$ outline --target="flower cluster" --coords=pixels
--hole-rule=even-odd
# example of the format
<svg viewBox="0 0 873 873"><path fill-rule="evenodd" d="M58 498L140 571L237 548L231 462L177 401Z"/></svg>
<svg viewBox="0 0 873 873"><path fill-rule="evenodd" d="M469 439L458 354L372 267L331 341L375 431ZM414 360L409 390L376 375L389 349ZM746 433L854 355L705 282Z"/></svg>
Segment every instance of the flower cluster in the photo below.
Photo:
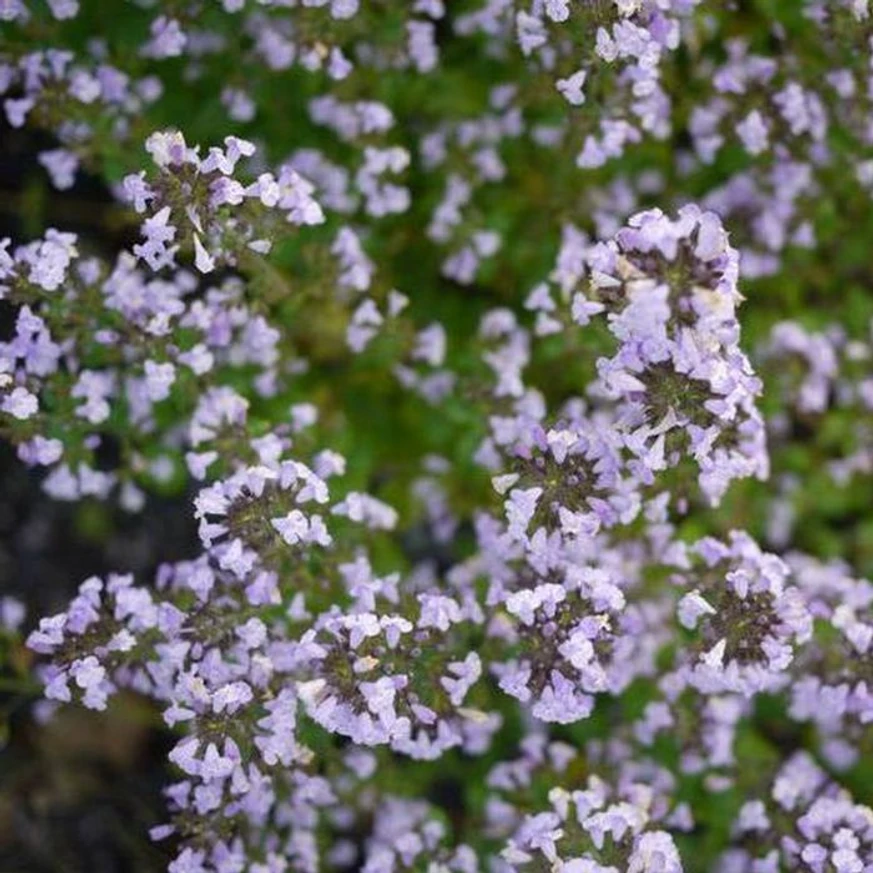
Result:
<svg viewBox="0 0 873 873"><path fill-rule="evenodd" d="M225 148L211 147L205 160L199 157L198 150L187 147L183 134L160 132L149 137L145 145L160 174L156 180L146 181L144 172L124 177L123 192L137 212L147 214L141 229L144 242L133 247L133 253L155 271L175 265L175 254L181 244L186 243L193 249L195 268L202 274L213 272L217 264L236 266L240 251L247 249L264 254L271 248L270 229L277 221L268 210L283 211L285 221L297 225L320 224L324 219L322 209L312 197L313 187L289 167L282 167L277 178L270 172L261 173L253 183L244 186L233 176L238 162L255 154L255 145L233 136L225 138ZM245 209L250 204L258 204L253 211Z"/></svg>
<svg viewBox="0 0 873 873"><path fill-rule="evenodd" d="M854 801L849 793L833 784L808 754L799 753L788 759L773 781L770 795L762 799L748 800L741 809L736 824L736 833L752 848L731 850L720 860L719 869L725 873L747 869L751 864L762 869L779 869L783 865L797 869L812 870L832 869L838 871L861 870L871 862L871 822L873 810Z"/></svg>

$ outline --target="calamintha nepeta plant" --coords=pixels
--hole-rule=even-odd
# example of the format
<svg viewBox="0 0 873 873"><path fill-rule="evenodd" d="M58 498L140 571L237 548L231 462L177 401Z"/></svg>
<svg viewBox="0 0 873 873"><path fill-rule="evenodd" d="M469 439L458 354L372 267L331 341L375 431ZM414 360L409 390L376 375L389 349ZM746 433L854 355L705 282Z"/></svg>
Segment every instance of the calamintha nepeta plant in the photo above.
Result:
<svg viewBox="0 0 873 873"><path fill-rule="evenodd" d="M860 873L873 867L873 799L866 762L873 740L873 587L859 566L810 540L819 494L870 482L873 465L873 346L834 306L829 325L789 319L776 289L805 282L796 265L823 263L835 283L859 282L859 261L846 241L872 211L871 20L866 0L713 3L708 0L195 0L118 3L118 23L91 0L0 0L0 89L8 128L39 133L38 166L59 193L88 176L109 186L124 242L48 226L38 238L0 241L0 291L7 330L0 345L0 432L52 499L145 513L156 494L188 492L198 537L185 560L172 560L154 543L152 575L111 572L84 580L66 610L35 620L26 640L46 697L34 709L41 720L67 702L101 711L134 693L151 701L171 734L165 819L150 834L168 845L169 873L319 871L674 873L678 871ZM25 621L20 605L6 597L0 612L10 634ZM452 801L437 798L437 767L456 780ZM740 330L743 298L756 315ZM811 296L822 271L809 268Z"/></svg>

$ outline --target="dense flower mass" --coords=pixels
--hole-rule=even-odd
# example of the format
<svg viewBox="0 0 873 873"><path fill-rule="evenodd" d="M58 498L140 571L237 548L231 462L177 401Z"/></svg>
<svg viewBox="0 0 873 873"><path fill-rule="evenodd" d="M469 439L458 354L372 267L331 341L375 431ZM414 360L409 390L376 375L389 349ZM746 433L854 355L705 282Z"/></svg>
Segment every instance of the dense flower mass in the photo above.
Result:
<svg viewBox="0 0 873 873"><path fill-rule="evenodd" d="M873 478L873 123L873 13L867 0L408 0L112 0L0 0L0 177L21 164L0 237L0 432L12 473L46 517L20 534L24 549L48 551L53 523L89 543L87 561L62 558L65 590L42 592L33 560L0 599L0 685L35 736L78 705L97 723L135 707L160 742L163 807L134 823L155 847L117 869L202 873L346 871L456 873L862 873L873 870ZM18 551L3 504L0 580Z"/></svg>

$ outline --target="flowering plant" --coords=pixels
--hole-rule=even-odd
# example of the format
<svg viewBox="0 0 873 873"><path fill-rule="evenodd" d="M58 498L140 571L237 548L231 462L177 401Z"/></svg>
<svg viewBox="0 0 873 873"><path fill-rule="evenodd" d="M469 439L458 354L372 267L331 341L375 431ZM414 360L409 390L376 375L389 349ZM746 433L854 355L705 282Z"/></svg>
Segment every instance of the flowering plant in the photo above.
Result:
<svg viewBox="0 0 873 873"><path fill-rule="evenodd" d="M52 517L94 541L88 560L68 560L60 585L41 590L38 572L25 579L10 535L9 593L0 598L0 663L17 712L8 752L27 755L17 736L47 730L74 705L95 711L93 724L138 707L161 743L162 808L140 827L158 847L118 868L203 873L363 870L367 873L674 873L678 871L860 873L873 867L873 547L869 497L873 464L873 333L869 235L873 228L873 33L868 0L408 0L113 0L113 15L97 0L0 0L0 94L7 142L26 178L0 251L0 434L43 522L36 550L51 555Z"/></svg>

